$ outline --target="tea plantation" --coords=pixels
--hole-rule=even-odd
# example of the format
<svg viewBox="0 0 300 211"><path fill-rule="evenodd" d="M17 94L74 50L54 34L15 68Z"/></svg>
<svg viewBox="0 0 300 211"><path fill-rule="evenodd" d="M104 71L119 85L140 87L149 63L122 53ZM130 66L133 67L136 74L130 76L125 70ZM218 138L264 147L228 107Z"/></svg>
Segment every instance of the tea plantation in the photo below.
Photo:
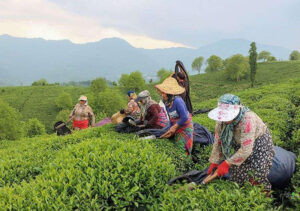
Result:
<svg viewBox="0 0 300 211"><path fill-rule="evenodd" d="M227 181L216 180L207 185L201 185L192 191L185 189L178 191L178 186L172 187L166 185L168 180L191 169L202 169L209 165L208 158L212 147L197 148L197 155L200 161L195 164L184 156L175 146L173 142L165 139L149 140L139 140L132 134L125 135L116 133L111 125L79 131L64 137L58 137L54 134L40 136L14 141L0 141L0 210L128 210L270 210L283 209L300 210L300 155L299 151L300 143L300 78L287 81L287 82L268 85L253 89L248 89L233 93L238 95L244 104L257 113L267 124L272 134L275 145L281 146L296 153L298 157L298 168L290 187L283 191L275 190L272 197L265 197L260 188L248 185L241 187L234 183ZM193 120L202 124L213 132L215 123L209 119L206 114L194 116ZM200 103L194 103L195 108L215 107L217 103L217 97Z"/></svg>

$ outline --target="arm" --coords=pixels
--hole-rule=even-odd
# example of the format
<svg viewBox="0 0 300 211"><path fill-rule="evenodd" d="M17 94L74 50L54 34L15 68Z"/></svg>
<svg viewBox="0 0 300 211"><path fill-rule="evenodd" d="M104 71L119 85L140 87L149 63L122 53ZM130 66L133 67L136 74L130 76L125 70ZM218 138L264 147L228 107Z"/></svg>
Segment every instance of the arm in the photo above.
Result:
<svg viewBox="0 0 300 211"><path fill-rule="evenodd" d="M77 104L76 104L73 109L69 116L70 120L72 118L74 114L77 107Z"/></svg>
<svg viewBox="0 0 300 211"><path fill-rule="evenodd" d="M91 119L91 126L94 126L95 124L95 116L93 112L91 107L89 107L89 109L88 114Z"/></svg>
<svg viewBox="0 0 300 211"><path fill-rule="evenodd" d="M176 107L176 111L177 111L180 117L178 121L177 122L177 123L179 127L183 126L186 121L187 121L189 117L189 113L186 107L185 103L181 97L177 97L174 102Z"/></svg>
<svg viewBox="0 0 300 211"><path fill-rule="evenodd" d="M133 106L134 108L133 102L130 101L127 106L127 109L125 109L125 114L131 114L133 111Z"/></svg>
<svg viewBox="0 0 300 211"><path fill-rule="evenodd" d="M250 115L246 113L246 114L239 127L241 127L241 146L238 151L227 160L230 165L235 165L239 166L249 157L253 150L255 139L255 134L256 126L254 123L254 119L252 119L256 117Z"/></svg>
<svg viewBox="0 0 300 211"><path fill-rule="evenodd" d="M210 163L218 164L219 161L222 156L221 145L221 140L219 136L220 136L221 130L221 123L216 123L215 130L214 142L213 147L209 160Z"/></svg>

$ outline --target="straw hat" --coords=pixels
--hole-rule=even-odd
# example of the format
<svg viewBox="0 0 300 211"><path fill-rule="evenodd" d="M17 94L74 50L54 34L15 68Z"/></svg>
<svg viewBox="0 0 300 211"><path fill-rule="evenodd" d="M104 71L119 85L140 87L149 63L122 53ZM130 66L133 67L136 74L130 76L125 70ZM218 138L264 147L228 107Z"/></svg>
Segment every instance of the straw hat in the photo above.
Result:
<svg viewBox="0 0 300 211"><path fill-rule="evenodd" d="M122 113L118 112L114 114L111 118L111 122L114 124L119 124L123 122L123 119L127 116L124 114L120 114Z"/></svg>
<svg viewBox="0 0 300 211"><path fill-rule="evenodd" d="M179 85L176 79L172 77L169 77L165 79L161 84L155 85L155 89L156 88L160 91L167 94L176 95L182 94L185 90L184 88Z"/></svg>
<svg viewBox="0 0 300 211"><path fill-rule="evenodd" d="M212 110L208 113L208 117L213 120L225 122L233 120L239 114L241 106L242 106L240 100L237 96L230 94L225 94L221 96L218 101L218 107Z"/></svg>

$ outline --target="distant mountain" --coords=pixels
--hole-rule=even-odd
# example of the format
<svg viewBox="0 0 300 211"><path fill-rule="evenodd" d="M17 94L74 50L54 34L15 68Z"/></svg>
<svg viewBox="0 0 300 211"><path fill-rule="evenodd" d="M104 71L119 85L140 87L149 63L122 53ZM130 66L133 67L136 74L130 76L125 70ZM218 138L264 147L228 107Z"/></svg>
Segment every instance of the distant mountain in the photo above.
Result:
<svg viewBox="0 0 300 211"><path fill-rule="evenodd" d="M241 39L223 40L196 49L182 48L154 49L152 50L139 48L135 48L124 40L117 38L109 38L94 42L83 44L75 44L67 40L55 41L51 41L38 38L32 39L22 38L18 38L7 35L0 35L0 85L14 84L15 85L27 85L38 79L45 78L49 82L83 81L92 79L98 77L104 77L110 80L118 80L121 74L139 70L143 73L146 78L155 77L157 70L161 68L174 68L175 60L181 60L189 71L192 62L195 57L200 56L207 58L213 54L226 58L236 53L247 55L249 49L250 41ZM284 60L288 58L291 50L285 48L258 44L258 51L265 50L269 51L276 57Z"/></svg>

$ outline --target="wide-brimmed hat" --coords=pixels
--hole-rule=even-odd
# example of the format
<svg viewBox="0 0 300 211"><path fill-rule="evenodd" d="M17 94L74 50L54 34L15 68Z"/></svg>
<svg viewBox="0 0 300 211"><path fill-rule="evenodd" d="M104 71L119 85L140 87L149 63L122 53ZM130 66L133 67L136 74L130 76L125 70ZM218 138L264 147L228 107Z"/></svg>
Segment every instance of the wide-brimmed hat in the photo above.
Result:
<svg viewBox="0 0 300 211"><path fill-rule="evenodd" d="M211 119L224 122L233 120L239 113L240 111L241 106L241 102L239 98L237 96L230 94L225 94L221 96L218 101L218 107L212 110L208 113L208 117Z"/></svg>
<svg viewBox="0 0 300 211"><path fill-rule="evenodd" d="M82 94L78 100L79 101L87 101L87 97L83 95Z"/></svg>
<svg viewBox="0 0 300 211"><path fill-rule="evenodd" d="M112 114L111 121L113 124L119 124L123 122L123 120L126 116L126 114L122 114L119 112L115 113L113 116Z"/></svg>
<svg viewBox="0 0 300 211"><path fill-rule="evenodd" d="M141 92L138 94L138 96L135 101L138 102L148 97L150 97L150 92L147 90L145 90Z"/></svg>
<svg viewBox="0 0 300 211"><path fill-rule="evenodd" d="M155 85L155 89L156 88L160 91L164 93L173 95L177 95L181 94L185 92L185 88L181 87L178 83L176 79L172 77L169 77L165 79L161 84Z"/></svg>

